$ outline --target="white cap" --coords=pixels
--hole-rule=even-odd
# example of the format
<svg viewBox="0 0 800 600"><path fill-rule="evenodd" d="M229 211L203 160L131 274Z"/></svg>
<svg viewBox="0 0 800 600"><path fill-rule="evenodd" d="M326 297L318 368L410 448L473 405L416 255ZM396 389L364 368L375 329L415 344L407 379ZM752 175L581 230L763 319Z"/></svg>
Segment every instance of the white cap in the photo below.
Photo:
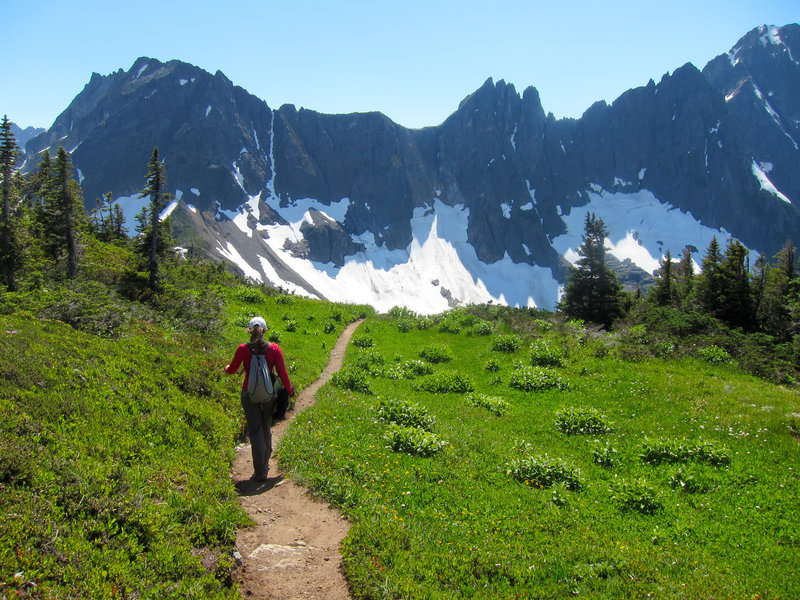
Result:
<svg viewBox="0 0 800 600"><path fill-rule="evenodd" d="M262 328L262 329L266 329L266 324L265 320L261 317L252 317L247 328L251 330L258 326Z"/></svg>

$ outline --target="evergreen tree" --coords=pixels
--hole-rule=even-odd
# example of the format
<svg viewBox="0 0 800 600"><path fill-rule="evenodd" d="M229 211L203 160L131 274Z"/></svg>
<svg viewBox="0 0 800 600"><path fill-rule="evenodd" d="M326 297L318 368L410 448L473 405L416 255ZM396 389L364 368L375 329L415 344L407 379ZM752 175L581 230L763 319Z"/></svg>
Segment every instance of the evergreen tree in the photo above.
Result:
<svg viewBox="0 0 800 600"><path fill-rule="evenodd" d="M620 314L620 300L621 288L613 272L606 266L604 241L608 234L603 221L592 214L587 213L585 221L585 230L582 243L578 251L580 257L575 267L571 268L560 307L569 316L600 324L609 327Z"/></svg>
<svg viewBox="0 0 800 600"><path fill-rule="evenodd" d="M721 292L720 275L721 254L720 253L719 243L715 235L710 243L701 267L701 272L697 279L697 284L696 297L700 311L715 317L719 315L720 297Z"/></svg>
<svg viewBox="0 0 800 600"><path fill-rule="evenodd" d="M750 283L749 252L738 240L731 239L728 244L719 269L719 304L717 312L718 317L732 327L739 327L750 331L754 325L752 296Z"/></svg>
<svg viewBox="0 0 800 600"><path fill-rule="evenodd" d="M162 210L172 196L165 192L166 186L166 177L164 165L160 160L158 148L156 146L149 162L145 187L140 194L141 198L149 197L151 202L148 212L150 220L148 229L142 232L149 243L143 249L147 254L148 261L149 285L151 290L156 291L159 286L159 260L165 249L165 238L169 236L168 229L168 222L161 223L160 218Z"/></svg>
<svg viewBox="0 0 800 600"><path fill-rule="evenodd" d="M2 268L6 286L11 291L16 290L16 283L15 272L19 264L19 254L15 246L14 225L12 221L12 197L14 186L12 181L19 150L8 119L4 114L0 127L0 177L2 177L2 228L0 232L0 264Z"/></svg>
<svg viewBox="0 0 800 600"><path fill-rule="evenodd" d="M67 276L74 280L78 273L78 256L80 249L80 236L85 220L81 190L75 178L72 162L68 152L59 146L51 177L43 211L43 231L48 252L53 260L60 261L66 254L67 266Z"/></svg>
<svg viewBox="0 0 800 600"><path fill-rule="evenodd" d="M97 238L107 242L124 238L124 215L119 204L114 202L112 196L112 192L106 192L102 199L96 198L96 207L92 212L92 222Z"/></svg>
<svg viewBox="0 0 800 600"><path fill-rule="evenodd" d="M671 252L667 250L666 254L660 262L660 268L657 275L656 283L649 295L653 302L659 306L674 306L676 298L676 289L675 278L673 274L673 264Z"/></svg>
<svg viewBox="0 0 800 600"><path fill-rule="evenodd" d="M691 308L695 284L694 263L691 248L688 246L684 247L681 259L678 264L675 280L675 289L678 302L682 308L686 310Z"/></svg>
<svg viewBox="0 0 800 600"><path fill-rule="evenodd" d="M779 252L774 258L774 265L766 267L764 287L762 300L758 307L758 320L764 330L784 341L788 340L792 333L797 333L795 320L798 303L798 292L800 292L800 283L798 279L796 266L797 254L794 246L791 241L787 241Z"/></svg>

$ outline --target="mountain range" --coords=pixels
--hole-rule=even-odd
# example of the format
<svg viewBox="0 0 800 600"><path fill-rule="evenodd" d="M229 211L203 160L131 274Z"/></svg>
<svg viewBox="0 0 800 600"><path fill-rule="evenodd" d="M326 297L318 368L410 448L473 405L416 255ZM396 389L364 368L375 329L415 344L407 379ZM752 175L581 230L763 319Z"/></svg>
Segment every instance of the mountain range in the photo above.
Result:
<svg viewBox="0 0 800 600"><path fill-rule="evenodd" d="M250 278L296 293L334 300L373 304L379 311L402 305L424 315L462 304L488 302L553 309L581 241L585 216L590 212L603 219L609 232L607 246L615 268L628 286L647 285L667 249L676 257L688 246L699 263L711 239L739 239L755 256L772 256L789 239L800 246L800 25L757 27L701 70L690 63L623 94L612 103L596 102L578 119L557 119L545 112L534 86L519 94L511 83L488 79L440 125L407 130L380 113L324 114L286 104L276 109L231 82L222 72L212 74L184 62L139 58L130 69L105 76L95 74L49 129L26 141L24 170L34 169L44 148L69 150L89 209L108 191L124 209L130 227L146 199L139 199L153 147L159 147L174 200L166 211L184 251L229 261Z"/></svg>

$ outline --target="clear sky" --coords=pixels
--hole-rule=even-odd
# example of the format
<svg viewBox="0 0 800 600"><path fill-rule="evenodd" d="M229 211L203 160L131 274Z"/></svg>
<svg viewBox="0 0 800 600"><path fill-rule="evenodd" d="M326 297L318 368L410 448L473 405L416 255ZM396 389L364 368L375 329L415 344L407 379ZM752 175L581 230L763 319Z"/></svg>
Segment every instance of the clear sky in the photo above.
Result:
<svg viewBox="0 0 800 600"><path fill-rule="evenodd" d="M762 24L781 25L800 21L800 0L672 0L664 3L645 0L459 0L345 0L331 1L317 0L164 0L148 3L119 0L0 0L2 23L0 38L0 113L21 126L49 127L89 80L93 71L105 76L119 69L128 70L139 56L187 61L212 73L219 71L273 108L288 103L330 114L379 110L399 124L413 128L440 124L489 77L513 84L519 93L529 86L537 87L545 111L560 117L578 117L596 100L612 101L627 89L644 85L690 61L701 69L710 59L729 50L745 33Z"/></svg>

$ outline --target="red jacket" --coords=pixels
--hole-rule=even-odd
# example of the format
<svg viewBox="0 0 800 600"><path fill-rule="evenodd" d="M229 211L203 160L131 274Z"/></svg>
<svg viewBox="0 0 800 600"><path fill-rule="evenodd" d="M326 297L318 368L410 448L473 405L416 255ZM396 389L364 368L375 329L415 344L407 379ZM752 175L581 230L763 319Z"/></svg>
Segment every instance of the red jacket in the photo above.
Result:
<svg viewBox="0 0 800 600"><path fill-rule="evenodd" d="M266 353L266 359L270 372L276 374L291 397L294 393L285 365L281 349L276 343L269 343ZM250 364L252 353L247 343L239 345L231 362L225 369L228 374L235 374L243 363L245 368L242 389L247 389Z"/></svg>

